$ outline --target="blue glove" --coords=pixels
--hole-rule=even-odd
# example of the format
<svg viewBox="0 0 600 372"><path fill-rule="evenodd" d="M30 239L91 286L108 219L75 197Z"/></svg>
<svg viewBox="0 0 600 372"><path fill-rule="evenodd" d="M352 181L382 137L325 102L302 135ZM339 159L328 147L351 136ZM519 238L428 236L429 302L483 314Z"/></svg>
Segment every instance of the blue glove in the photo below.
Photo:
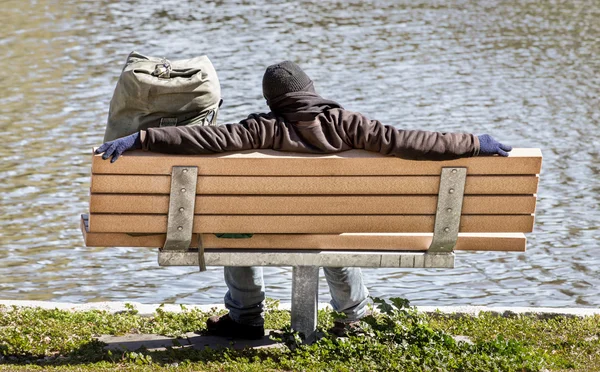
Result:
<svg viewBox="0 0 600 372"><path fill-rule="evenodd" d="M512 147L508 145L505 145L495 140L494 138L487 134L482 135L478 136L480 144L480 150L479 155L482 156L496 155L497 154L501 156L506 157L510 154L508 154L512 149Z"/></svg>
<svg viewBox="0 0 600 372"><path fill-rule="evenodd" d="M105 143L101 146L94 152L97 154L104 153L102 157L105 160L112 156L111 163L114 163L120 156L123 152L136 149L142 149L142 144L140 138L139 132L134 133L134 134L111 141Z"/></svg>

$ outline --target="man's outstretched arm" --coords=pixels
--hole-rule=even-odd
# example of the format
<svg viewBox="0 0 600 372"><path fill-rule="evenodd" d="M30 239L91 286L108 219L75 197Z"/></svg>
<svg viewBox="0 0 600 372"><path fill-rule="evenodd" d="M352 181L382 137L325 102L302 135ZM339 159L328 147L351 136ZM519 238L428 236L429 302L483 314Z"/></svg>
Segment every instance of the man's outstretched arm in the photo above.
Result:
<svg viewBox="0 0 600 372"><path fill-rule="evenodd" d="M228 124L216 126L188 126L161 128L153 128L111 141L104 144L96 150L97 154L104 153L103 159L107 159L112 157L111 162L116 161L123 152L138 149L142 149L155 152L175 154L199 154L218 153L230 151L241 151L256 148L272 148L273 125L258 125L254 121L237 124Z"/></svg>
<svg viewBox="0 0 600 372"><path fill-rule="evenodd" d="M423 160L444 160L464 157L497 155L507 156L512 147L500 143L487 134L478 136L467 133L446 133L417 130L402 130L388 125L384 125L378 121L369 119L360 114L354 113L342 119L347 140L352 147L408 159Z"/></svg>

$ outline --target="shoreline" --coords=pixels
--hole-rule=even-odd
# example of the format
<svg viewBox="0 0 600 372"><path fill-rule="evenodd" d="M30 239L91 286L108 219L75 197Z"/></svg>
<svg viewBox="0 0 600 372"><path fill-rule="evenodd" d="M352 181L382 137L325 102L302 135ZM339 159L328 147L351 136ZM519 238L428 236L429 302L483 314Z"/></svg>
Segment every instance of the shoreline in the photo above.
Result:
<svg viewBox="0 0 600 372"><path fill-rule="evenodd" d="M541 316L573 316L580 317L600 315L600 308L575 308L571 307L565 308L537 307L475 306L416 306L417 311L425 313L435 313L477 316L481 312L488 312L500 314L535 314ZM0 300L0 306L32 307L76 311L90 311L97 310L115 313L129 310L126 304L131 305L137 310L139 315L146 316L152 315L161 304L144 304L136 302L107 302L77 303L42 301L12 300ZM219 310L225 309L224 304L193 305L182 305L187 309L197 309L205 313L214 309ZM178 313L183 311L181 304L164 304L163 311ZM291 310L291 303L279 303L278 310ZM331 309L330 303L318 303L318 309Z"/></svg>

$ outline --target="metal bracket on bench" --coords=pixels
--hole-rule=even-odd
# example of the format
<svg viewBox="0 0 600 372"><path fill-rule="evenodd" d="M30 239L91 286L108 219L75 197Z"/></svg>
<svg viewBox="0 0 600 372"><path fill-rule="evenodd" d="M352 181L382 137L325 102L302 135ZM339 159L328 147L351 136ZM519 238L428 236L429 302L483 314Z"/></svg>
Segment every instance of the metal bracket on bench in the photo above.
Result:
<svg viewBox="0 0 600 372"><path fill-rule="evenodd" d="M171 184L166 240L163 249L168 251L181 250L187 250L190 246L192 235L198 168L191 166L176 166L172 167ZM207 270L201 264L200 271ZM200 264L204 261L200 259Z"/></svg>
<svg viewBox="0 0 600 372"><path fill-rule="evenodd" d="M465 167L443 167L441 173L437 207L433 237L432 241L427 253L439 254L452 252L457 242L460 223L467 170Z"/></svg>

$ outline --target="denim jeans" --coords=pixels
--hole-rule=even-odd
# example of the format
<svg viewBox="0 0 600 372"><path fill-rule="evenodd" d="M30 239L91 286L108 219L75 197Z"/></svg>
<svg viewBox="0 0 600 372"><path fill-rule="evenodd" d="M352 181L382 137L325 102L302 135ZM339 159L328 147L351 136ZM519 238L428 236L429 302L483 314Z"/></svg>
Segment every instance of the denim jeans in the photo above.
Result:
<svg viewBox="0 0 600 372"><path fill-rule="evenodd" d="M228 287L228 291L225 296L224 301L231 318L237 322L243 324L262 326L265 322L262 315L264 306L265 292L262 267L224 267L225 282ZM343 268L323 267L324 273L329 286L332 299L331 304L335 311L343 313L347 316L345 321L351 321L359 319L365 316L368 295L368 291L363 282L360 268Z"/></svg>

